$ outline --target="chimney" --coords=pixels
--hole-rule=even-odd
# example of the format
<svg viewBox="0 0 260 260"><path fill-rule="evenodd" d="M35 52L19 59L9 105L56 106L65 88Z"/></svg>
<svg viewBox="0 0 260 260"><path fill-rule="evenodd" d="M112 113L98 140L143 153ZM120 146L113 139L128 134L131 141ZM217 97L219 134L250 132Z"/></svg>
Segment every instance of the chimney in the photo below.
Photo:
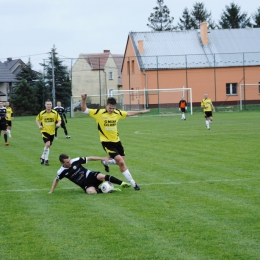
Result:
<svg viewBox="0 0 260 260"><path fill-rule="evenodd" d="M102 52L106 53L110 53L110 50L105 50Z"/></svg>
<svg viewBox="0 0 260 260"><path fill-rule="evenodd" d="M138 43L138 50L140 54L144 53L144 51L143 40L139 40Z"/></svg>
<svg viewBox="0 0 260 260"><path fill-rule="evenodd" d="M202 22L200 25L200 35L202 42L204 45L208 45L208 33L207 26L207 22Z"/></svg>
<svg viewBox="0 0 260 260"><path fill-rule="evenodd" d="M12 58L10 57L8 58L7 59L8 62L12 61Z"/></svg>

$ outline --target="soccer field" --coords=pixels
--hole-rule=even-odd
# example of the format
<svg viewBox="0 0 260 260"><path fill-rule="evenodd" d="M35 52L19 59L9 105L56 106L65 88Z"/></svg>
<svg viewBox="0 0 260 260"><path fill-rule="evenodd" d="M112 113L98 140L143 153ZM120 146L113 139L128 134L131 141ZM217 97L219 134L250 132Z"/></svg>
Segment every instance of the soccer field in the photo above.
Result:
<svg viewBox="0 0 260 260"><path fill-rule="evenodd" d="M13 121L12 138L8 147L4 146L3 132L0 141L0 260L42 260L74 260L96 259L115 260L120 259L161 260L199 260L220 259L249 260L260 259L260 235L259 140L259 112L214 112L214 119L210 131L206 129L203 113L188 114L186 122L181 120L181 115L155 116L148 115L128 118L119 122L118 129L126 154L126 163L134 178L141 187L140 192L130 188L109 194L87 195L78 187L66 179L61 180L53 194L48 194L60 164L57 157L62 153L68 153L71 158L81 156L105 156L99 138L95 121L90 118L69 118L67 126L71 139L66 139L62 128L58 132L58 140L54 140L49 156L50 166L42 166L39 159L44 146L40 133L35 123L35 117L18 117ZM88 162L87 168L105 173L101 162ZM125 181L117 166L110 166L110 174Z"/></svg>

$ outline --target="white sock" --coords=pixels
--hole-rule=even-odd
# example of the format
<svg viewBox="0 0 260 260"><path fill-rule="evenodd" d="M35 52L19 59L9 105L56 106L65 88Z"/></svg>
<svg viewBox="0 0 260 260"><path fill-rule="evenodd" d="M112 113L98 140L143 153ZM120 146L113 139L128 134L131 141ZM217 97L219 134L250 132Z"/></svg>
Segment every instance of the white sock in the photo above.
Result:
<svg viewBox="0 0 260 260"><path fill-rule="evenodd" d="M130 182L133 187L134 187L136 183L135 182L133 179L131 174L128 169L126 171L122 172L122 173L129 182Z"/></svg>
<svg viewBox="0 0 260 260"><path fill-rule="evenodd" d="M206 125L208 129L209 127L209 120L206 120Z"/></svg>
<svg viewBox="0 0 260 260"><path fill-rule="evenodd" d="M45 160L48 160L49 152L49 148L44 147L44 150L41 158Z"/></svg>
<svg viewBox="0 0 260 260"><path fill-rule="evenodd" d="M8 129L7 128L7 132L9 136L11 135L11 131Z"/></svg>

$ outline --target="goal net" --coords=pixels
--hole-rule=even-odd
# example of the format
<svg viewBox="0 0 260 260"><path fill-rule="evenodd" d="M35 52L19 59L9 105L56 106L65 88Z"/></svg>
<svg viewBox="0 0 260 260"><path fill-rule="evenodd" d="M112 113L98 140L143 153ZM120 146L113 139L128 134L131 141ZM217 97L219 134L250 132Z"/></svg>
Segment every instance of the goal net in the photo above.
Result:
<svg viewBox="0 0 260 260"><path fill-rule="evenodd" d="M192 89L183 87L184 88L158 89L149 89L127 90L115 90L111 91L108 95L87 95L87 106L90 108L104 108L106 104L107 98L112 96L116 98L117 102L117 108L126 111L135 111L147 109L151 110L152 114L172 114L179 113L179 103L181 99L186 100L188 113L193 114L192 99ZM79 117L81 112L81 96L72 96L71 101L71 117Z"/></svg>
<svg viewBox="0 0 260 260"><path fill-rule="evenodd" d="M260 93L260 83L255 83L257 84L240 84L240 95L239 93L240 110L251 109L249 110L259 109L260 107L260 101L258 97Z"/></svg>

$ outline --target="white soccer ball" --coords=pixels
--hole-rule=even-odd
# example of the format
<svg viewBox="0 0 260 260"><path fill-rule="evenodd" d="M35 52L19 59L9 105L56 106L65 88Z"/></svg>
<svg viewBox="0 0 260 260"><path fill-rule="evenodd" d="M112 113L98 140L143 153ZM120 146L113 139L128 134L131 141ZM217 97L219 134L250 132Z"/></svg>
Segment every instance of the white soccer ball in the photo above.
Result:
<svg viewBox="0 0 260 260"><path fill-rule="evenodd" d="M111 182L107 181L103 182L101 185L101 189L103 193L111 193L113 191L114 187L114 186Z"/></svg>

